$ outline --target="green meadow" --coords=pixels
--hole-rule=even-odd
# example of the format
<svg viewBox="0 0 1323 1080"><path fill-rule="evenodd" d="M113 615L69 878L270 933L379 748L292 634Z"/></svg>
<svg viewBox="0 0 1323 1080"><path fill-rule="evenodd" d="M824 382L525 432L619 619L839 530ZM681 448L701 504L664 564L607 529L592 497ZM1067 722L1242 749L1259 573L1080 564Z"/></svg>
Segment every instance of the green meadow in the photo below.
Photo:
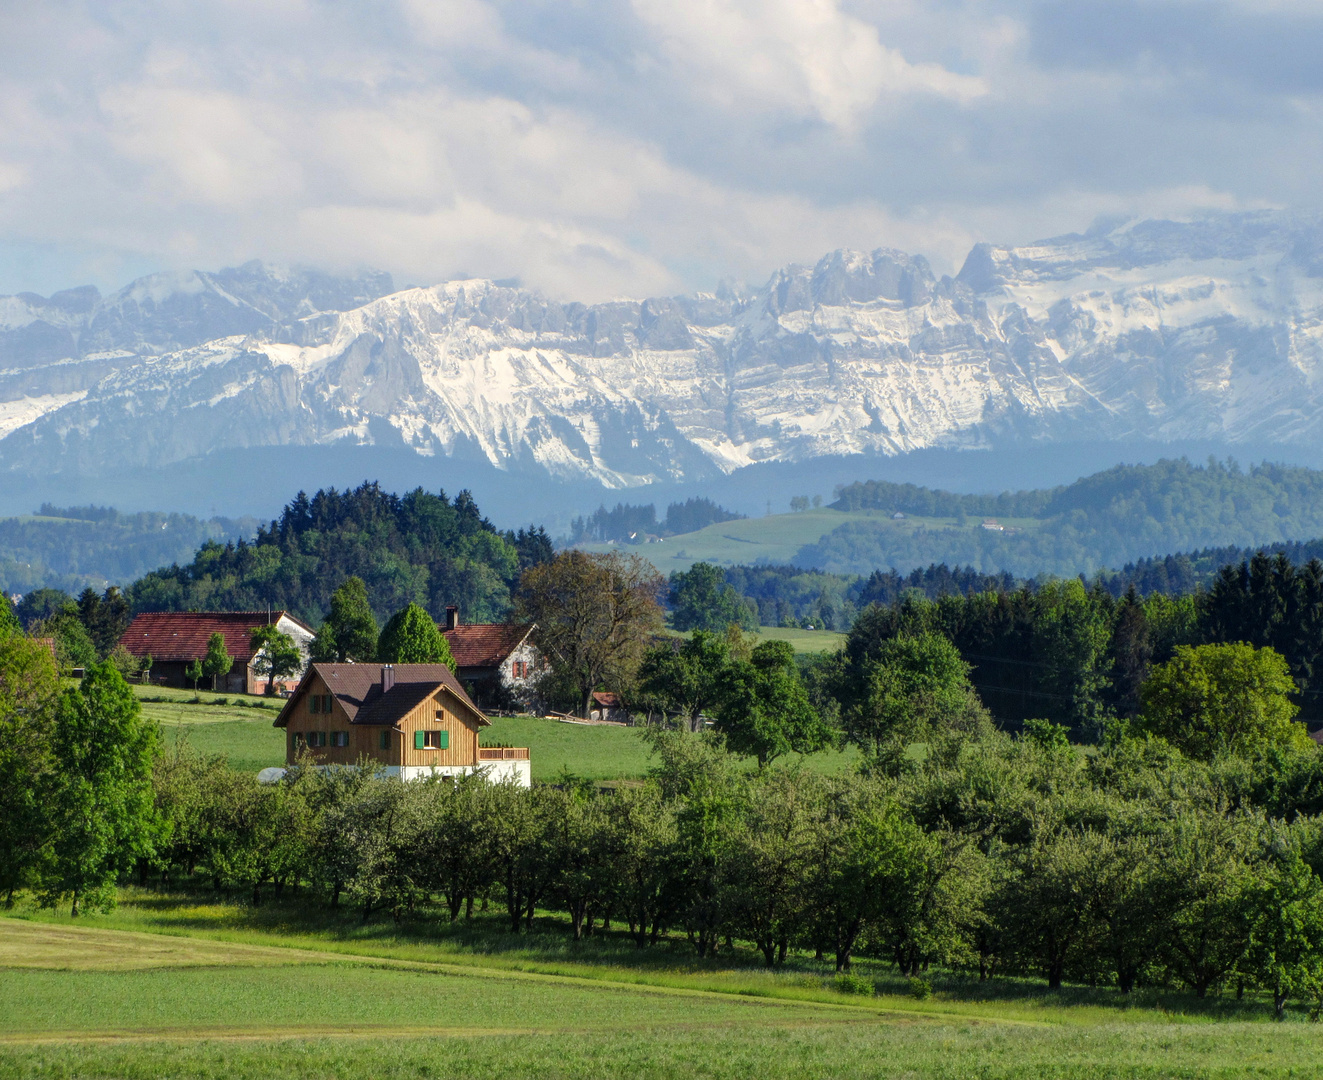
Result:
<svg viewBox="0 0 1323 1080"><path fill-rule="evenodd" d="M594 781L641 778L648 771L650 750L638 729L609 726L579 725L532 716L494 717L481 736L482 744L529 747L534 780L550 781L566 772ZM188 704L194 695L181 693L167 702L147 700L142 703L143 714L159 721L166 750L182 745L203 756L222 755L232 768L250 772L285 763L285 732L272 726L276 711L233 705L207 703L215 695L201 695L205 704ZM854 748L843 751L829 751L804 759L809 768L829 772L841 771L858 757ZM148 688L139 697L156 698L158 688ZM813 636L804 631L774 631L779 634L796 633Z"/></svg>
<svg viewBox="0 0 1323 1080"><path fill-rule="evenodd" d="M0 918L0 1078L290 1077L295 1078L529 1077L762 1078L821 1077L970 1078L1276 1078L1317 1076L1323 1063L1318 1028L1297 1015L1276 1024L1262 1001L1203 1000L1173 993L1124 999L1115 990L1008 984L985 996L976 980L934 975L935 995L918 1001L884 968L857 967L877 981L877 995L842 994L827 968L802 957L770 974L739 948L718 960L698 961L681 940L642 956L610 934L574 944L559 925L511 938L496 914L456 928L387 919L364 926L353 912L328 913L303 922L276 903L257 907L128 889L117 912L77 920L21 908L26 918Z"/></svg>

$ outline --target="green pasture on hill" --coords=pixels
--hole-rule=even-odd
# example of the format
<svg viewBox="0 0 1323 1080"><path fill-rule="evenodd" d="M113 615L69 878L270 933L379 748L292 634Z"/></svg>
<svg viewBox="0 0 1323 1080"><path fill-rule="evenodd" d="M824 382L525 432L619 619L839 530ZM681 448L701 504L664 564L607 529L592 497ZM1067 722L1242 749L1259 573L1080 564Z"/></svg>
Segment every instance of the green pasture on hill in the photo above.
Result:
<svg viewBox="0 0 1323 1080"><path fill-rule="evenodd" d="M1316 1076L1321 1062L1319 1029L1295 1015L1286 1023L1270 1023L1265 1003L1203 1001L1176 994L1127 1002L1113 989L1070 988L1055 995L1029 987L996 999L981 998L978 981L941 980L935 997L921 1002L905 994L903 980L881 976L877 997L837 992L828 969L805 958L769 974L743 952L702 962L682 942L637 954L625 939L568 942L564 926L507 941L498 916L460 945L418 937L414 923L381 919L365 928L351 911L338 913L339 927L299 922L296 908L194 902L127 889L123 906L113 914L70 919L25 909L32 919L0 918L0 1078L316 1078L517 1077L560 1078L893 1077L983 1080L1045 1078L1279 1078Z"/></svg>
<svg viewBox="0 0 1323 1080"><path fill-rule="evenodd" d="M689 569L695 562L703 561L723 565L787 564L804 546L816 543L844 523L886 522L889 527L905 532L956 528L958 519L951 517L926 517L909 515L902 519L893 519L890 512L871 510L842 511L823 507L800 512L753 517L715 524L694 532L664 538L662 542L637 545L588 543L574 545L585 551L601 552L618 551L645 557L664 575ZM1043 522L1034 518L997 518L1002 524L1028 531L1039 528ZM981 525L981 519L968 519L963 528L976 531Z"/></svg>
<svg viewBox="0 0 1323 1080"><path fill-rule="evenodd" d="M745 632L745 638L755 645L764 640L781 640L790 642L796 653L806 654L838 651L844 645L848 635L844 633L821 630L811 630L763 626L752 632ZM689 633L667 629L668 636L684 639L689 638Z"/></svg>

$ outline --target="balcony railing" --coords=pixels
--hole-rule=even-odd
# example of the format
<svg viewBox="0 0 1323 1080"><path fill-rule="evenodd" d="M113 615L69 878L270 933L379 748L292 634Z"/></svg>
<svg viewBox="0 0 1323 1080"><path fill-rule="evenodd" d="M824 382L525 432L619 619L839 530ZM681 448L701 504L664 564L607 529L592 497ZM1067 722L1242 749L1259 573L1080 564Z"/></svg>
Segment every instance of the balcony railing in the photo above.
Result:
<svg viewBox="0 0 1323 1080"><path fill-rule="evenodd" d="M529 760L529 748L498 747L480 747L479 752L479 761L512 760Z"/></svg>

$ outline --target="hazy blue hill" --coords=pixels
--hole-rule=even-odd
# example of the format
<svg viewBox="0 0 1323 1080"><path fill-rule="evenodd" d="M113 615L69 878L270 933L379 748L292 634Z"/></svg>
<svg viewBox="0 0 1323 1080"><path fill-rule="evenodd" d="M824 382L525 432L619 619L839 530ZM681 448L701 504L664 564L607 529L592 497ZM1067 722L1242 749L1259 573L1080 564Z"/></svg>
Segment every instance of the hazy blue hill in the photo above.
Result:
<svg viewBox="0 0 1323 1080"><path fill-rule="evenodd" d="M866 574L877 568L894 567L902 571L933 562L964 565L986 573L1006 571L1018 576L1089 574L1171 552L1219 548L1254 548L1323 536L1323 471L1265 463L1243 471L1235 464L1212 461L1201 467L1181 458L1143 466L1119 466L1055 489L988 496L958 494L872 480L840 488L834 509L875 512L869 519L842 523L826 536L799 549L794 564L837 573ZM877 510L949 519L915 528L913 523L876 517ZM990 517L1003 528L984 527Z"/></svg>
<svg viewBox="0 0 1323 1080"><path fill-rule="evenodd" d="M214 518L204 520L184 514L159 512L121 513L109 507L90 506L66 508L43 505L35 515L0 519L0 588L9 593L24 593L40 587L53 587L75 592L88 585L125 584L163 564L190 559L196 549L208 540L225 541L253 534L259 523L255 518Z"/></svg>

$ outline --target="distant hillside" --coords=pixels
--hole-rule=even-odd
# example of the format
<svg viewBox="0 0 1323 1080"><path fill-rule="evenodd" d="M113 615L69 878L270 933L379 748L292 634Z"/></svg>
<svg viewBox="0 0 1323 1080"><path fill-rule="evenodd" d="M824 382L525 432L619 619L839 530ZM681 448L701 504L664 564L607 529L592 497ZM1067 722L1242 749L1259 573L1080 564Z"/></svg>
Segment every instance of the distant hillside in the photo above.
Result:
<svg viewBox="0 0 1323 1080"><path fill-rule="evenodd" d="M815 542L804 545L791 560L795 565L839 573L867 574L878 568L894 567L903 572L932 562L965 565L985 573L1008 572L1020 577L1087 574L1171 552L1227 547L1254 548L1323 536L1323 471L1267 463L1242 471L1236 464L1211 461L1202 467L1183 460L1164 460L1149 466L1119 466L1056 489L989 496L964 495L884 482L856 483L840 489L833 508L850 514L868 512L866 520L846 520ZM921 523L890 515L922 515Z"/></svg>
<svg viewBox="0 0 1323 1080"><path fill-rule="evenodd" d="M205 541L226 541L252 535L259 523L255 518L212 518L206 521L188 515L162 512L121 513L112 508L91 506L63 508L46 505L30 516L0 519L0 589L7 593L25 593L41 587L60 588L75 594L88 584L100 589L109 584L125 584L160 565L188 559Z"/></svg>

